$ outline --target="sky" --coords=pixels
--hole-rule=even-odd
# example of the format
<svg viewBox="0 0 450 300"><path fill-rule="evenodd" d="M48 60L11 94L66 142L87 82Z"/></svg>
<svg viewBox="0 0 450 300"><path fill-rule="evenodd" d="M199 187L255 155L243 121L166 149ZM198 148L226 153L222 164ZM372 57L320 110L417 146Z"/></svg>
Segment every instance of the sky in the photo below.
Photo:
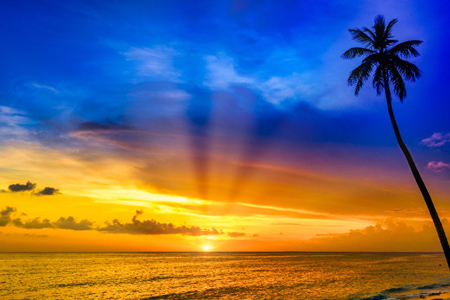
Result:
<svg viewBox="0 0 450 300"><path fill-rule="evenodd" d="M361 61L340 59L341 54L351 47L359 46L350 36L348 29L373 26L373 19L381 13L388 20L399 19L392 32L399 41L417 39L425 42L417 48L422 56L410 60L424 72L418 81L407 84L407 97L402 104L397 98L393 104L400 130L428 187L445 227L450 233L450 107L448 42L450 38L450 5L445 1L414 0L410 1L272 1L250 0L218 1L24 1L2 1L0 20L2 43L0 53L0 251L311 251L440 251L439 242L424 202L395 139L388 116L385 97L377 96L369 81L357 97L347 83L348 75Z"/></svg>

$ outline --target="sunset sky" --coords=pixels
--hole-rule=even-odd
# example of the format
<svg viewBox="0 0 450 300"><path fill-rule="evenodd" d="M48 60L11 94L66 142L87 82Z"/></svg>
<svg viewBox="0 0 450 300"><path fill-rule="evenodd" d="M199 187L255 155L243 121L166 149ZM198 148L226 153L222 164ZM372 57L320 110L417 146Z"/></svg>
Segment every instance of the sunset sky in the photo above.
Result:
<svg viewBox="0 0 450 300"><path fill-rule="evenodd" d="M450 5L445 1L273 1L251 0L219 1L12 1L2 1L0 20L2 42L0 57L0 251L201 251L208 248L213 251L440 251L440 246L424 202L395 139L388 116L385 97L377 96L369 81L357 98L346 82L349 72L361 62L340 59L341 54L350 47L359 46L350 36L348 28L372 27L375 16L382 13L388 21L398 17L393 34L401 41L416 39L425 41L418 49L422 56L412 60L424 73L417 82L407 84L408 95L403 104L395 100L394 109L399 126L449 233L450 207L450 58L448 51L450 36Z"/></svg>

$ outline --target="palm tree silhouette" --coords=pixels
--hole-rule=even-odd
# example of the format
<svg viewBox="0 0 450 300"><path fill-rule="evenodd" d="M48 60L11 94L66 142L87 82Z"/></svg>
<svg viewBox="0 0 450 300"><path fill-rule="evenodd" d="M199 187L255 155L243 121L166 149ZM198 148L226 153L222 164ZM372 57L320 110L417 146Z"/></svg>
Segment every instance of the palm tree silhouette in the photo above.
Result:
<svg viewBox="0 0 450 300"><path fill-rule="evenodd" d="M392 27L398 22L395 18L386 25L383 15L379 15L374 19L375 23L372 30L365 27L361 29L349 29L353 39L363 44L364 47L353 47L346 51L341 57L345 59L352 59L358 57L363 57L362 63L352 71L348 79L348 85L356 85L355 94L357 96L365 81L373 74L372 84L379 96L384 89L390 118L395 134L398 143L409 165L418 186L422 194L435 226L449 267L450 269L450 248L443 227L426 186L422 179L410 153L402 139L393 113L390 86L392 84L394 93L402 102L407 95L403 78L413 82L420 77L421 72L418 67L402 58L416 57L421 54L414 48L423 42L416 39L400 43L392 37Z"/></svg>

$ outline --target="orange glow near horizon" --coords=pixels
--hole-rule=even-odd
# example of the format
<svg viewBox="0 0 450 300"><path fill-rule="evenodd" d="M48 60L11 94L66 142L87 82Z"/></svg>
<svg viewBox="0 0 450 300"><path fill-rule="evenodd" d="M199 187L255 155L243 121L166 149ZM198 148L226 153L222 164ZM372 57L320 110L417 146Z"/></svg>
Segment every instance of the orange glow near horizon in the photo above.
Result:
<svg viewBox="0 0 450 300"><path fill-rule="evenodd" d="M214 251L318 251L322 250L363 251L381 250L400 251L440 249L433 246L434 232L422 229L429 224L427 212L409 179L396 169L387 169L377 161L367 163L373 172L365 174L353 161L364 154L361 149L354 149L353 156L341 156L339 163L328 161L313 164L306 160L288 167L275 159L277 153L268 152L264 163L245 162L236 163L236 159L222 155L211 157L208 185L208 198L199 199L197 184L189 170L189 158L180 151L175 157L168 156L165 167L155 170L165 175L155 176L146 168L131 165L134 160L146 162L148 152L136 157L121 157L122 153L94 150L89 154L96 158L85 162L71 153L55 148L49 149L40 144L11 142L9 147L0 148L0 165L6 170L18 170L0 178L0 208L6 217L0 221L8 225L0 227L0 251L99 251L206 251L207 241L214 240ZM41 190L45 187L57 187L62 193L50 196L39 196L32 191L14 193L7 190L10 184L37 183L36 190ZM235 199L228 198L234 171L240 167L252 168L253 173L248 173L248 180L242 183ZM450 217L445 212L450 210L448 185L438 181L436 185L437 204L443 212L442 218ZM414 239L425 234L431 241L429 248L418 248ZM354 236L368 237L384 246L353 241ZM397 242L396 235L409 235L410 245L404 245ZM308 157L326 150L305 148L300 150ZM18 219L27 226L12 222ZM399 178L396 182L385 178ZM11 207L15 210L8 212L7 207ZM383 228L374 227L380 223ZM154 181L161 184L150 184ZM184 149L181 142L179 148Z"/></svg>

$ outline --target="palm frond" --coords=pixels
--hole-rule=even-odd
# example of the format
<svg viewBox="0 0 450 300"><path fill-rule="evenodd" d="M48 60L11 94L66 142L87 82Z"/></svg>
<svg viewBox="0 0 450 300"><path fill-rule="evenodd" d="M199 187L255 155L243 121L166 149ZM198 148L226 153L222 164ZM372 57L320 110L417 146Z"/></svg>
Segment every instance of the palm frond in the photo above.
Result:
<svg viewBox="0 0 450 300"><path fill-rule="evenodd" d="M385 25L385 19L383 15L380 14L378 15L374 18L374 24L373 28L374 28L378 27L384 31Z"/></svg>
<svg viewBox="0 0 450 300"><path fill-rule="evenodd" d="M380 64L382 62L382 58L383 58L382 54L378 53L379 52L374 51L374 53L370 55L365 58L364 58L362 62L365 63L370 62L374 64Z"/></svg>
<svg viewBox="0 0 450 300"><path fill-rule="evenodd" d="M374 24L373 28L375 33L376 38L375 40L376 44L378 44L382 43L385 39L384 37L385 33L385 20L383 15L379 15L375 17Z"/></svg>
<svg viewBox="0 0 450 300"><path fill-rule="evenodd" d="M389 67L390 80L393 84L394 89L394 93L397 95L401 102L405 99L407 94L405 86L405 84L401 75L395 67L391 67L390 69Z"/></svg>
<svg viewBox="0 0 450 300"><path fill-rule="evenodd" d="M387 26L385 32L385 39L388 39L392 37L392 29L394 25L398 22L398 19L394 19L390 21Z"/></svg>
<svg viewBox="0 0 450 300"><path fill-rule="evenodd" d="M353 39L361 43L367 47L372 48L375 41L364 32L360 29L349 29L350 34L351 34Z"/></svg>
<svg viewBox="0 0 450 300"><path fill-rule="evenodd" d="M421 71L417 66L407 61L403 60L398 57L394 56L392 59L392 63L393 65L404 78L408 80L413 82L420 77L422 72Z"/></svg>
<svg viewBox="0 0 450 300"><path fill-rule="evenodd" d="M369 35L372 39L373 40L375 41L376 37L375 33L371 30L366 27L362 27L362 31L363 31Z"/></svg>
<svg viewBox="0 0 450 300"><path fill-rule="evenodd" d="M373 87L376 89L377 95L380 95L384 88L383 66L382 65L378 65L375 71L375 72L372 83Z"/></svg>
<svg viewBox="0 0 450 300"><path fill-rule="evenodd" d="M376 53L375 51L370 49L359 47L353 47L348 50L341 55L341 58L346 59L353 59L353 58L362 56L365 57L370 55Z"/></svg>
<svg viewBox="0 0 450 300"><path fill-rule="evenodd" d="M388 52L394 55L399 55L405 58L408 58L412 56L415 57L419 56L420 54L414 47L419 45L423 43L423 41L417 40L412 40L404 42L403 42L396 45L391 48Z"/></svg>
<svg viewBox="0 0 450 300"><path fill-rule="evenodd" d="M386 39L384 43L386 47L394 45L398 42L398 40L392 39Z"/></svg>
<svg viewBox="0 0 450 300"><path fill-rule="evenodd" d="M355 95L358 95L360 90L362 87L364 83L370 76L374 63L370 61L368 62L363 63L352 71L347 81L349 86L356 84L355 93Z"/></svg>
<svg viewBox="0 0 450 300"><path fill-rule="evenodd" d="M399 41L395 39L394 40L391 33L392 31L392 27L396 24L397 20L398 19L395 19L389 22L388 26L386 26L384 16L380 15L378 15L375 19L375 23L373 27L375 32L375 36L374 41L375 41L374 46L375 49L384 49L390 46L394 45Z"/></svg>

